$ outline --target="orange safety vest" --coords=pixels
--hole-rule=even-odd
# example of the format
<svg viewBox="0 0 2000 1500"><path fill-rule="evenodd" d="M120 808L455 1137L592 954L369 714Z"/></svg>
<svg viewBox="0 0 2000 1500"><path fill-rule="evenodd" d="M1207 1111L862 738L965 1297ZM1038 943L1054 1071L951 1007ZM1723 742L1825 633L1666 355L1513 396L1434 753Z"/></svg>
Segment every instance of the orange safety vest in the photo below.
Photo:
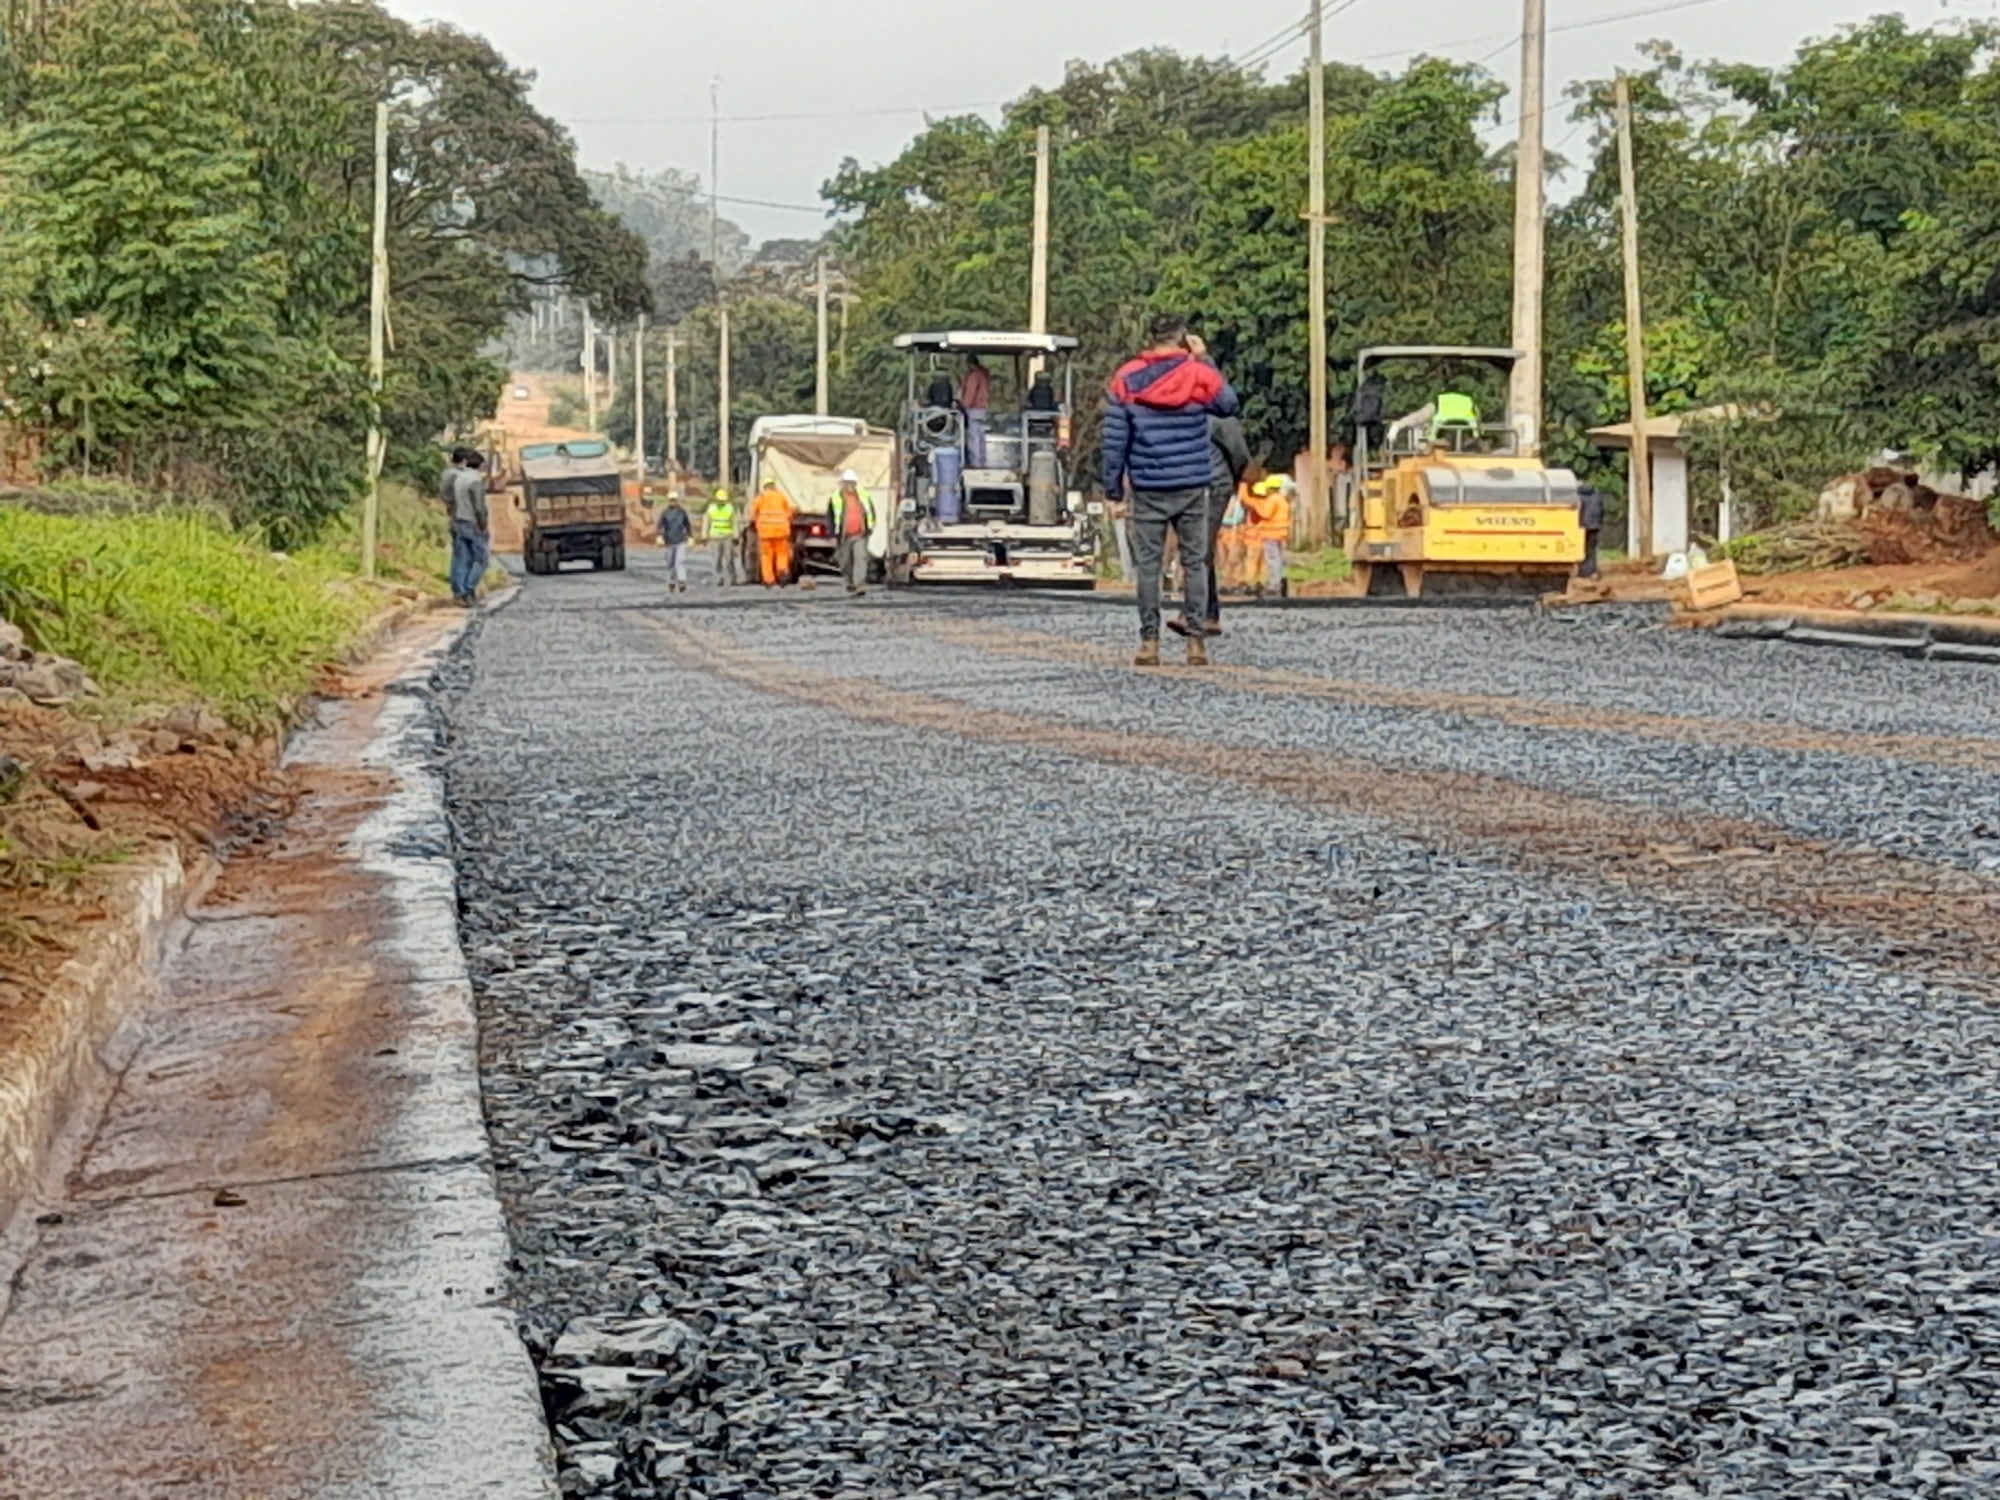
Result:
<svg viewBox="0 0 2000 1500"><path fill-rule="evenodd" d="M1250 494L1245 496L1245 504L1251 516L1250 533L1259 541L1289 542L1292 524L1291 506L1288 497L1281 492L1267 495Z"/></svg>
<svg viewBox="0 0 2000 1500"><path fill-rule="evenodd" d="M751 519L760 538L771 539L790 536L795 512L793 505L784 492L775 488L768 488L758 495L751 508Z"/></svg>

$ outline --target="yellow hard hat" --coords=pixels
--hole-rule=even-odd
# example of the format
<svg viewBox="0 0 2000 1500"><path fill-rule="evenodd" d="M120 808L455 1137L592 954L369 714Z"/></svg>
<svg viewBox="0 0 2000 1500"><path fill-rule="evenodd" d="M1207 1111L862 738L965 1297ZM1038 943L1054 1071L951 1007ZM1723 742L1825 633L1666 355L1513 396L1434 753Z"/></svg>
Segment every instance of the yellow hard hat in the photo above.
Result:
<svg viewBox="0 0 2000 1500"><path fill-rule="evenodd" d="M731 498L730 493L727 488L717 488L714 493L714 499L722 501L726 501Z"/></svg>
<svg viewBox="0 0 2000 1500"><path fill-rule="evenodd" d="M1273 474L1258 482L1254 487L1254 493L1262 495L1269 495L1282 492L1284 485L1284 476Z"/></svg>

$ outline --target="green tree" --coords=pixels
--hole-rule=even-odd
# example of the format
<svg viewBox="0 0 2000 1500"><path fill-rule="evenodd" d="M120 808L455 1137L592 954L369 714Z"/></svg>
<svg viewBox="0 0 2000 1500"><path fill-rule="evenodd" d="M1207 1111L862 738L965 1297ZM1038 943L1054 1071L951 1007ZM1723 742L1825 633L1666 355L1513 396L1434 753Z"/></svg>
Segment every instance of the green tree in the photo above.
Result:
<svg viewBox="0 0 2000 1500"><path fill-rule="evenodd" d="M0 179L6 183L0 249L26 291L11 307L7 332L13 398L55 436L57 458L79 457L86 431L129 468L137 454L193 433L246 430L268 419L270 387L283 357L279 328L285 281L248 132L230 107L232 90L221 67L200 45L190 8L169 0L139 4L93 4L66 17L34 79L34 103L5 143Z"/></svg>

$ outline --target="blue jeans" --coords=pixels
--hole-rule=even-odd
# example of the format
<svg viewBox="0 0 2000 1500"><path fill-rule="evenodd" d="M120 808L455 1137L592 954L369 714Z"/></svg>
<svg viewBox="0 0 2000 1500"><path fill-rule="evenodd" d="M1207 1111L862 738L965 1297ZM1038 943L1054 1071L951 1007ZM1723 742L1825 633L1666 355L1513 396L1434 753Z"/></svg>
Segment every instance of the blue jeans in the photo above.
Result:
<svg viewBox="0 0 2000 1500"><path fill-rule="evenodd" d="M486 535L472 528L454 524L452 539L452 555L449 578L454 599L468 599L474 597L488 566L490 541Z"/></svg>

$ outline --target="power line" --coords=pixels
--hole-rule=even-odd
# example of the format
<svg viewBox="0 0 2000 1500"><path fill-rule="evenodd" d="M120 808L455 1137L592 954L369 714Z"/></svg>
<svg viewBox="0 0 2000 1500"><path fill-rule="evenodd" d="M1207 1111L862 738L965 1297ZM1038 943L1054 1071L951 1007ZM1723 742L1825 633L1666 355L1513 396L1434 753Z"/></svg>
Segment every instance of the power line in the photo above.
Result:
<svg viewBox="0 0 2000 1500"><path fill-rule="evenodd" d="M1561 34L1637 20L1718 3L1723 0L1663 0L1663 3L1602 16L1586 18L1550 26L1547 34ZM1462 47L1474 47L1497 40L1501 45L1478 60L1476 65L1482 65L1519 44L1519 34L1490 34L1425 45L1417 48L1400 48L1367 55L1353 60L1367 62L1395 58L1423 50L1436 54Z"/></svg>
<svg viewBox="0 0 2000 1500"><path fill-rule="evenodd" d="M898 116L913 114L950 116L1006 107L1007 101L986 101L976 103L939 106L917 105L820 111L727 115L719 117L722 124L823 121ZM567 122L578 125L707 125L714 122L714 116L665 116L578 117Z"/></svg>

